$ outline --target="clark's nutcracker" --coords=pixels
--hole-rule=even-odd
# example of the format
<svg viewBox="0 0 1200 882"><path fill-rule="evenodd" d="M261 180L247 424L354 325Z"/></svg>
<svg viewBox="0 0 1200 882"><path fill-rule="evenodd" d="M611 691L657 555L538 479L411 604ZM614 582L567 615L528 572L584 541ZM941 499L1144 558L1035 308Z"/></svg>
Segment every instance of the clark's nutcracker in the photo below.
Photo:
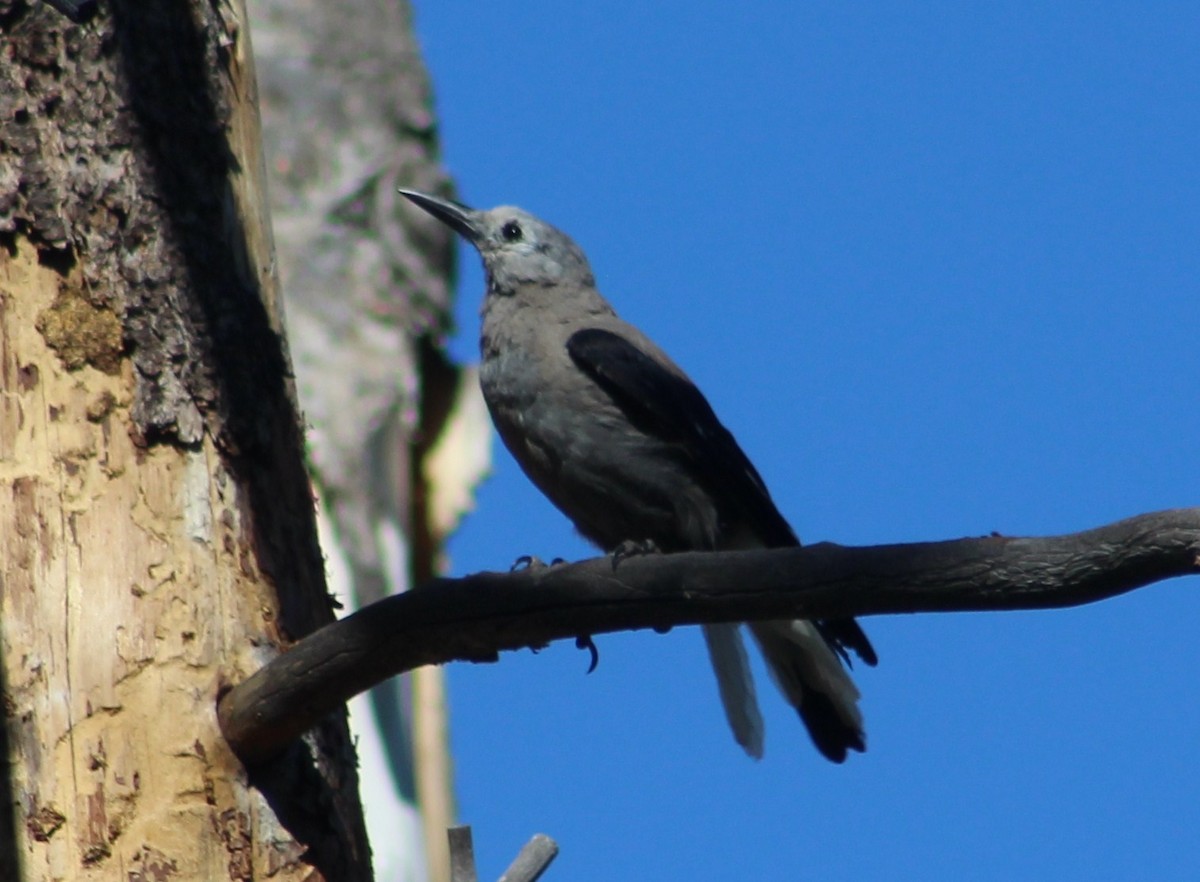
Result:
<svg viewBox="0 0 1200 882"><path fill-rule="evenodd" d="M400 190L407 198L458 232L480 252L488 279L481 336L483 393L500 436L527 475L588 539L609 553L629 543L651 542L664 552L798 546L798 539L773 503L759 474L689 377L641 331L621 320L598 291L585 253L565 234L517 207L502 207L481 211L416 191ZM775 620L748 624L783 695L798 712L822 755L842 763L849 749L864 751L865 739L857 689L841 663L850 649L869 665L876 664L876 653L855 620ZM764 730L738 625L708 625L703 628L727 717L738 742L752 757L762 756Z"/></svg>

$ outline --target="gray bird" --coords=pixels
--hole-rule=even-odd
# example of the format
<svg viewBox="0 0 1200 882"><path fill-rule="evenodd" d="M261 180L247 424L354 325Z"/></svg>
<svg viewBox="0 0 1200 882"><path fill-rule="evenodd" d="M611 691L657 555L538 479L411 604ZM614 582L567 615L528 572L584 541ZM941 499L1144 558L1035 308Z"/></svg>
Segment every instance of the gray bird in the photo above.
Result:
<svg viewBox="0 0 1200 882"><path fill-rule="evenodd" d="M664 552L794 547L800 542L772 501L761 477L689 377L641 331L620 319L597 289L586 255L567 235L517 207L502 207L481 211L420 192L400 190L403 195L466 238L481 254L487 278L481 338L481 386L501 439L533 483L572 521L581 534L607 552L648 540ZM747 623L782 694L797 711L823 756L841 763L849 750L864 751L865 738L858 691L842 664L851 650L870 666L878 661L870 642L854 620L776 620ZM754 758L763 755L763 725L739 625L708 625L703 628L724 708L737 742Z"/></svg>

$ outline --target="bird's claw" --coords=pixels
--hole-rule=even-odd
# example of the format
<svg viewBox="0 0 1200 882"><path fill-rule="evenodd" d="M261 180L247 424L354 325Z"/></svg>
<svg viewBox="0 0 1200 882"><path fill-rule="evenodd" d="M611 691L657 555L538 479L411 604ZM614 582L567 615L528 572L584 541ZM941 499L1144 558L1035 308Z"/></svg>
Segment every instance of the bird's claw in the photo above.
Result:
<svg viewBox="0 0 1200 882"><path fill-rule="evenodd" d="M651 538L641 540L626 540L619 544L612 552L612 567L615 572L620 563L629 558L650 554L661 554L661 550Z"/></svg>
<svg viewBox="0 0 1200 882"><path fill-rule="evenodd" d="M545 566L543 562L535 556L526 554L519 557L514 561L510 568L510 572L516 572L520 570L528 570L539 569Z"/></svg>
<svg viewBox="0 0 1200 882"><path fill-rule="evenodd" d="M535 555L522 555L516 559L510 568L510 572L539 570L544 568L557 566L566 563L565 559L560 557L553 558L551 562L547 564Z"/></svg>
<svg viewBox="0 0 1200 882"><path fill-rule="evenodd" d="M591 658L589 667L586 673L591 674L598 667L599 655L598 650L591 636L589 635L581 635L576 638L576 647L579 649L586 649L589 651Z"/></svg>

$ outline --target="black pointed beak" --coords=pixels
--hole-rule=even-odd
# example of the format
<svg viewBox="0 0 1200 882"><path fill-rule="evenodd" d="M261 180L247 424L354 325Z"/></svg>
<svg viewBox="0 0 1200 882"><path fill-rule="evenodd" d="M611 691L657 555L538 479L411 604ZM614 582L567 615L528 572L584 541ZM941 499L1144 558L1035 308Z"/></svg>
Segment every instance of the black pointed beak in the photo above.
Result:
<svg viewBox="0 0 1200 882"><path fill-rule="evenodd" d="M482 232L475 222L477 212L459 203L437 197L417 191L399 188L398 192L430 214L453 229L473 244L481 239Z"/></svg>

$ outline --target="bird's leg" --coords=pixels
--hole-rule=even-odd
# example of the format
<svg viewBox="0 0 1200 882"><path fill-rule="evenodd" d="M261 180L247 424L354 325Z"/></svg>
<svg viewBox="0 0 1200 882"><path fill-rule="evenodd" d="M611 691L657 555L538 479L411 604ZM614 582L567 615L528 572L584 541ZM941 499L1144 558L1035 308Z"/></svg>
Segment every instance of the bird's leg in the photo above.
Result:
<svg viewBox="0 0 1200 882"><path fill-rule="evenodd" d="M590 652L591 658L590 664L586 673L589 674L595 670L598 664L599 656L598 650L591 635L581 635L576 638L576 647L580 649L586 649Z"/></svg>
<svg viewBox="0 0 1200 882"><path fill-rule="evenodd" d="M641 540L625 540L615 547L612 552L612 567L614 572L622 561L628 558L650 554L662 554L661 550L651 538Z"/></svg>
<svg viewBox="0 0 1200 882"><path fill-rule="evenodd" d="M525 571L523 572L534 571L556 566L566 563L565 559L556 556L548 565L538 557L531 555L523 555L516 559L510 568L510 572ZM592 637L588 635L581 635L576 638L576 647L580 649L587 649L590 653L591 659L587 674L593 673L598 664L599 654ZM536 654L548 644L542 644L529 647Z"/></svg>

